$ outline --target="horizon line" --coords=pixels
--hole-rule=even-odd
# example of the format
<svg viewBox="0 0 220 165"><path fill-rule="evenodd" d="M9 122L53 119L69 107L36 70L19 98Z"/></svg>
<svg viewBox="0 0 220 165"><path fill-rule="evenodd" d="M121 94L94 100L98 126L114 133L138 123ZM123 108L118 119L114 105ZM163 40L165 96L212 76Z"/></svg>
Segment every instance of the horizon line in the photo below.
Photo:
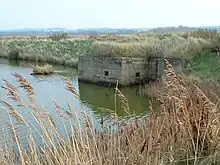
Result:
<svg viewBox="0 0 220 165"><path fill-rule="evenodd" d="M29 30L36 29L59 29L72 30L89 29L150 29L161 28L176 27L174 28L181 27L195 28L202 27L220 27L220 25L211 25L195 26L189 26L183 25L179 25L177 26L164 26L148 27L134 27L130 28L126 27L91 27L73 28L57 27L44 27L36 28L32 27L16 28L4 29L0 29L0 31L5 31L18 30L31 29Z"/></svg>

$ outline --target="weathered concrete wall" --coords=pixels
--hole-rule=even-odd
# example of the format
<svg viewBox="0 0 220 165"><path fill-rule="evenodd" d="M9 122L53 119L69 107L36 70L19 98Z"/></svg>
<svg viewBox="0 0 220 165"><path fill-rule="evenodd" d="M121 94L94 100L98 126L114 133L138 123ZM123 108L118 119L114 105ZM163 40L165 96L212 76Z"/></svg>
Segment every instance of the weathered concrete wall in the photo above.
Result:
<svg viewBox="0 0 220 165"><path fill-rule="evenodd" d="M89 81L95 83L105 83L116 84L117 82L117 78L120 82L121 78L121 68L122 63L120 58L100 57L92 56L80 56L79 59L78 65L79 81Z"/></svg>
<svg viewBox="0 0 220 165"><path fill-rule="evenodd" d="M86 56L83 56L79 57L78 67L79 77L79 81L88 81L96 83L107 83L116 84L118 79L119 84L124 86L132 84L139 83L146 79L147 77L148 60L143 58L130 58L122 57L124 58L116 57L107 57L91 56L93 57Z"/></svg>
<svg viewBox="0 0 220 165"><path fill-rule="evenodd" d="M177 59L171 58L173 59L168 59L168 60L171 64L176 72L178 73L182 71L185 66L185 60L181 59Z"/></svg>
<svg viewBox="0 0 220 165"><path fill-rule="evenodd" d="M142 81L153 80L159 78L165 74L166 66L164 58L160 57L152 57L148 59L142 58L115 57L93 56L80 56L79 59L78 65L79 81L84 81L109 85L115 85L118 81L120 85L124 86L144 82ZM184 60L180 59L167 59L173 66L176 72L180 72L183 68L184 64Z"/></svg>
<svg viewBox="0 0 220 165"><path fill-rule="evenodd" d="M165 70L167 69L166 66L166 62L165 64L164 58L160 57L152 57L150 58L149 59L149 64L148 75L149 79L154 79L159 78L165 74ZM172 58L167 58L167 59L173 67L174 69L177 73L181 72L184 67L185 63L186 62L182 59Z"/></svg>
<svg viewBox="0 0 220 165"><path fill-rule="evenodd" d="M158 66L158 58L149 58L148 61L148 79L152 80L150 79L155 80L157 77L158 70L157 72Z"/></svg>
<svg viewBox="0 0 220 165"><path fill-rule="evenodd" d="M146 58L123 58L122 63L122 80L121 80L123 84L131 84L140 83L147 79L148 73L148 59Z"/></svg>

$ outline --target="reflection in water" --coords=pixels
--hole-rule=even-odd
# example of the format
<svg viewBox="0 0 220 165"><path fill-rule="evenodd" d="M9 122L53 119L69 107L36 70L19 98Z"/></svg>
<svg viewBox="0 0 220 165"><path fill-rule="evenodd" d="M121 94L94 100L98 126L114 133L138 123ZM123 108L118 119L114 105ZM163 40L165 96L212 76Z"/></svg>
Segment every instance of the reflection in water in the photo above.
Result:
<svg viewBox="0 0 220 165"><path fill-rule="evenodd" d="M115 107L115 92L114 88L100 86L93 84L79 83L79 89L81 100L86 102L90 104L93 108L95 114L99 116L103 113L102 112L100 108L109 109L113 111L114 113ZM138 94L137 89L138 88L131 88L127 87L125 88L121 88L120 90L124 96L125 96L128 101L130 111L128 112L131 114L141 115L146 113L148 108L148 98ZM119 116L121 116L128 115L123 108L123 104L120 101L119 97L117 97L116 106L116 111Z"/></svg>
<svg viewBox="0 0 220 165"><path fill-rule="evenodd" d="M93 84L82 83L78 83L77 70L74 68L57 65L54 66L56 72L54 74L46 76L39 75L33 76L29 74L32 72L32 66L36 64L32 62L22 61L0 59L0 71L1 69L0 77L10 81L13 84L17 84L14 77L10 74L17 72L22 75L32 84L34 88L37 92L41 104L44 103L44 107L45 105L50 112L54 107L51 102L51 98L55 98L61 105L65 107L68 100L73 100L73 96L68 92L64 88L64 83L61 77L62 76L69 78L73 83L74 86L79 92L81 100L74 99L74 102L70 102L75 106L72 108L83 109L76 106L79 104L83 104L89 108L94 111L95 115L98 116L102 115L103 111L101 109L109 109L115 112L115 92L114 88L110 87L105 87ZM140 115L147 112L148 108L148 98L145 96L139 94L137 87L124 87L119 90L123 93L128 101L130 110L129 113L132 114ZM120 116L128 115L124 110L120 101L117 96L116 103L116 113ZM2 86L2 81L0 83ZM2 96L0 93L0 97Z"/></svg>
<svg viewBox="0 0 220 165"><path fill-rule="evenodd" d="M16 60L8 60L8 64L12 66L20 66L20 62L22 61Z"/></svg>

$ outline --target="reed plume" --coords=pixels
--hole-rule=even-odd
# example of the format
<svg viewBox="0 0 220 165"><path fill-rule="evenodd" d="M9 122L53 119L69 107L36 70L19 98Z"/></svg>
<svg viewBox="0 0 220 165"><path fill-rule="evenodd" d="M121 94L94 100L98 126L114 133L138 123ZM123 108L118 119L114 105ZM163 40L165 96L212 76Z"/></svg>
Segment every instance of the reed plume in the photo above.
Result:
<svg viewBox="0 0 220 165"><path fill-rule="evenodd" d="M31 103L34 102L33 97L35 94L35 92L32 86L31 85L24 77L17 73L13 73L15 74L11 74L16 77L16 81L20 84L19 87L23 88L25 90L28 97Z"/></svg>
<svg viewBox="0 0 220 165"><path fill-rule="evenodd" d="M4 79L2 80L4 81L6 86L1 86L6 92L7 90L7 94L8 98L12 99L12 101L17 102L17 105L20 106L21 104L21 99L19 93L19 92L15 86L13 85L8 81Z"/></svg>
<svg viewBox="0 0 220 165"><path fill-rule="evenodd" d="M18 113L18 111L13 108L12 105L11 106L8 102L4 101L1 101L0 103L4 104L2 105L5 106L9 114L15 118L18 123L23 124L27 126L28 126L28 125L20 113Z"/></svg>
<svg viewBox="0 0 220 165"><path fill-rule="evenodd" d="M35 114L43 115L38 122L41 130L40 136L43 140L42 146L38 147L37 142L32 134L27 134L29 154L24 150L21 144L22 139L21 135L17 133L13 124L12 132L14 140L19 148L19 152L18 160L24 164L26 163L39 165L42 164L80 164L103 165L116 164L114 165L125 164L144 164L149 165L156 164L161 165L190 164L199 165L203 163L208 165L219 164L220 140L220 111L218 103L214 103L197 85L192 86L186 83L181 75L176 74L172 66L166 59L166 75L162 78L163 88L159 92L158 98L159 102L158 110L156 112L150 101L149 112L145 117L132 116L119 118L114 123L109 116L100 116L100 124L97 129L92 122L92 117L85 114L84 127L81 127L81 120L77 118L77 120L62 120L73 118L74 112L68 101L68 110L62 110L56 101L54 101L56 112L62 121L70 125L65 125L71 136L64 139L59 131L57 120L47 113L37 113L42 110L36 105L37 109L32 112ZM16 109L6 101L1 102L11 118L11 115L17 122L30 125ZM6 85L3 88L8 90L8 95L13 96L15 100L19 100L19 94L14 86L8 82L4 81ZM129 107L128 100L117 87L115 97L119 98L124 109L129 112ZM17 79L21 86L32 96L34 95L33 88L31 88L23 78L16 74ZM80 95L69 80L65 79L66 89L79 99ZM0 159L9 161L14 163L17 155L12 152L10 158L5 158L0 153ZM75 126L73 122L78 122ZM113 114L114 118L117 115ZM108 123L104 123L108 120Z"/></svg>
<svg viewBox="0 0 220 165"><path fill-rule="evenodd" d="M73 94L75 95L73 96L77 96L75 97L80 98L80 96L78 92L74 86L73 85L71 81L66 78L63 78L66 85L67 92L68 91L69 91Z"/></svg>

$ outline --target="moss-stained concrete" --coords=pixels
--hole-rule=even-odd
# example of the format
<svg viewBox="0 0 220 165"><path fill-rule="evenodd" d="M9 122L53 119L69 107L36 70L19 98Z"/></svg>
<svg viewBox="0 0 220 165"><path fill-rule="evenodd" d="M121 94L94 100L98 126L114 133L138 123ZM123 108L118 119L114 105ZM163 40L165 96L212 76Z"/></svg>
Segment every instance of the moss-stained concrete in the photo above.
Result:
<svg viewBox="0 0 220 165"><path fill-rule="evenodd" d="M160 57L146 58L141 57L137 58L131 57L115 57L93 56L80 56L79 59L78 65L79 81L89 82L106 85L114 85L118 83L122 86L126 86L134 84L138 84L159 78L164 75L166 67L165 63L164 58ZM184 66L184 60L180 59L174 59L170 58L172 59L168 59L173 66L176 71L180 72Z"/></svg>

